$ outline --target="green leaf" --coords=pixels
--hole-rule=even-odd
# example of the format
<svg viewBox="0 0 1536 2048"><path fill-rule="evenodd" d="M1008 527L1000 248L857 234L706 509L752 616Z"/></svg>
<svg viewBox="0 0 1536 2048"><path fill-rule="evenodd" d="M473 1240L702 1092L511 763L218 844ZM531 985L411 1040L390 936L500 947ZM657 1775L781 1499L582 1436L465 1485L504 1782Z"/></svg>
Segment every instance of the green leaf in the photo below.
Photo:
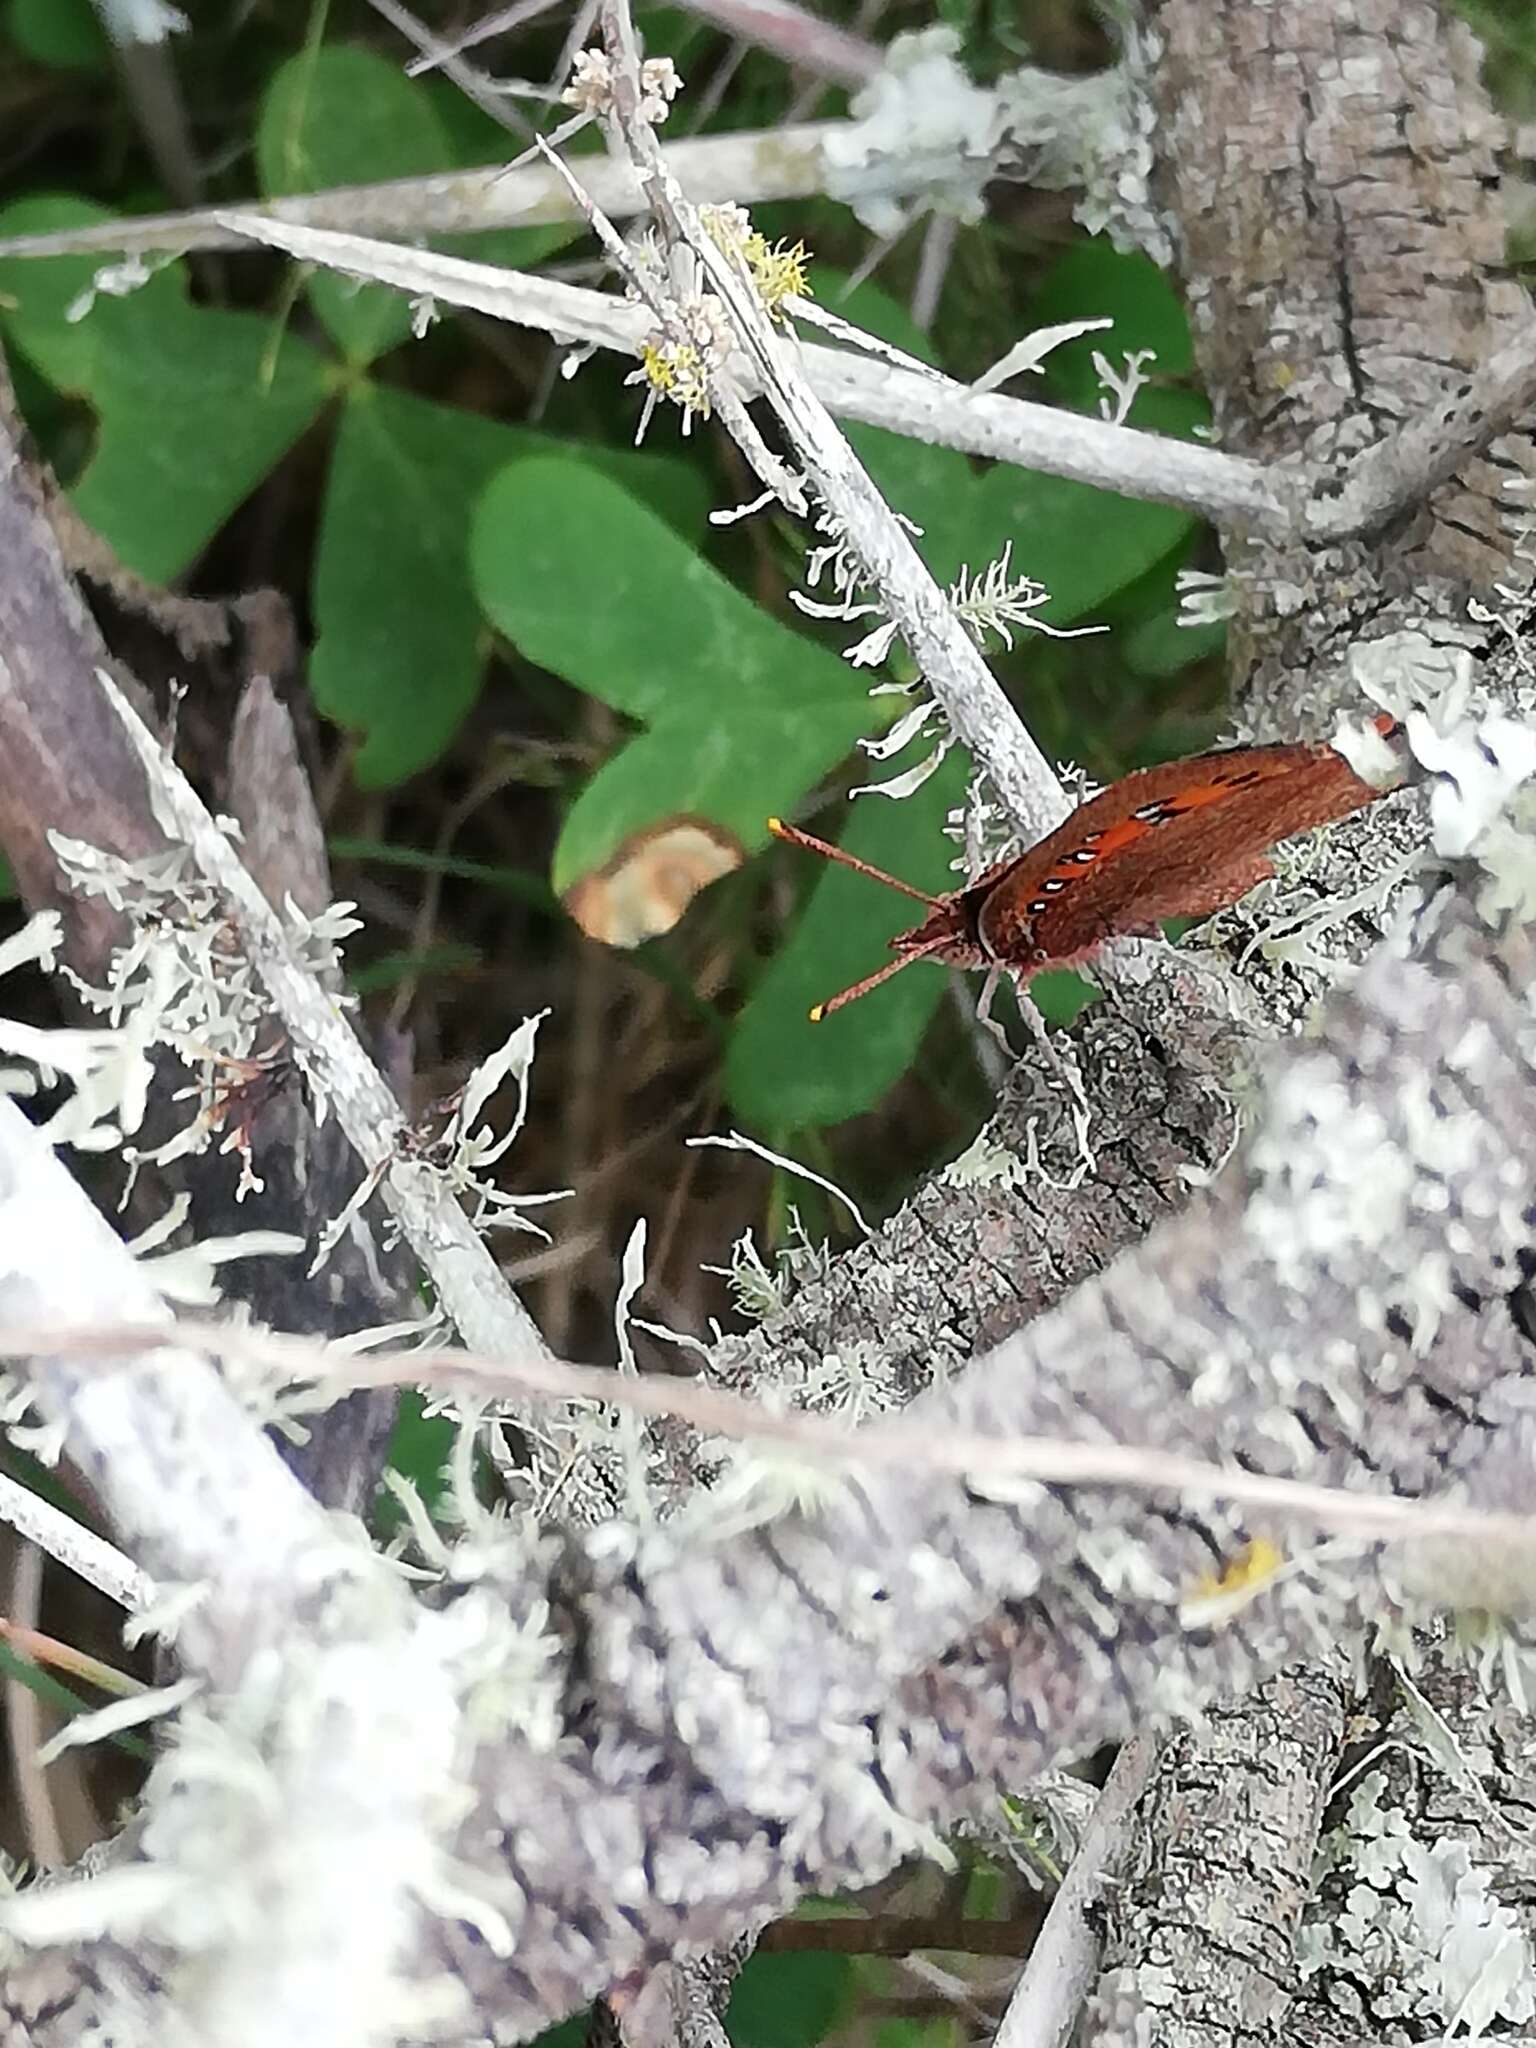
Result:
<svg viewBox="0 0 1536 2048"><path fill-rule="evenodd" d="M965 2025L958 2017L941 2013L916 2017L881 2017L874 2026L872 2048L962 2048L967 2036Z"/></svg>
<svg viewBox="0 0 1536 2048"><path fill-rule="evenodd" d="M662 820L686 816L703 817L727 829L749 852L767 843L766 818L795 808L811 786L841 761L871 724L871 709L863 699L830 698L824 706L762 703L746 698L702 723L692 714L668 714L622 749L591 779L567 815L554 856L551 884L563 896L578 880L603 866L626 838Z"/></svg>
<svg viewBox="0 0 1536 2048"><path fill-rule="evenodd" d="M15 302L2 316L11 339L60 390L88 399L99 417L95 452L70 494L80 514L107 539L125 564L154 582L178 576L311 422L328 395L328 371L316 353L260 315L192 306L180 264L166 266L125 298L99 292L83 317L70 321L102 266L96 257L0 260L0 304ZM22 201L0 213L0 234L19 234L100 221L112 217L81 199L53 197Z"/></svg>
<svg viewBox="0 0 1536 2048"><path fill-rule="evenodd" d="M1072 247L1058 260L1032 299L1031 326L1045 327L1081 319L1111 317L1113 328L1069 342L1052 351L1043 364L1042 388L1060 403L1096 416L1102 389L1092 358L1097 350L1118 367L1126 354L1151 348L1157 361L1147 367L1157 382L1136 394L1127 423L1148 430L1189 436L1195 426L1209 424L1209 405L1199 393L1159 388L1169 380L1192 378L1196 364L1185 310L1165 271L1140 252L1120 252L1102 237Z"/></svg>
<svg viewBox="0 0 1536 2048"><path fill-rule="evenodd" d="M28 58L56 69L104 69L111 51L90 0L11 0L6 10L6 30L13 42Z"/></svg>
<svg viewBox="0 0 1536 2048"><path fill-rule="evenodd" d="M405 77L398 65L366 49L331 44L305 48L277 71L264 96L256 133L256 155L262 190L269 198L323 190L336 186L431 174L451 168L453 154L429 93ZM411 306L403 293L321 272L310 277L306 290L316 313L353 365L364 364L404 340L411 331Z"/></svg>
<svg viewBox="0 0 1536 2048"><path fill-rule="evenodd" d="M1124 498L1074 482L998 463L979 483L967 531L957 521L955 530L937 535L931 544L934 554L947 547L941 574L951 577L963 562L975 574L1012 542L1011 572L1031 576L1052 594L1038 616L1058 628L1090 620L1096 609L1163 559L1194 527L1192 516L1175 508Z"/></svg>
<svg viewBox="0 0 1536 2048"><path fill-rule="evenodd" d="M452 1415L439 1414L429 1418L424 1412L424 1398L417 1390L402 1389L386 1457L386 1466L402 1475L414 1488L431 1518L447 1490L447 1471L457 1427ZM377 1533L383 1537L393 1532L403 1521L403 1510L394 1495L380 1486L375 1498L372 1519Z"/></svg>
<svg viewBox="0 0 1536 2048"><path fill-rule="evenodd" d="M554 885L560 891L605 862L632 831L686 811L723 823L748 847L763 843L767 813L790 806L879 719L850 671L833 656L765 614L629 493L571 459L535 459L513 463L494 479L476 511L471 542L472 575L486 613L524 655L652 728L598 772L571 813L554 859Z"/></svg>
<svg viewBox="0 0 1536 2048"><path fill-rule="evenodd" d="M1180 627L1175 614L1166 611L1144 619L1126 635L1121 652L1128 668L1136 675L1152 679L1165 679L1202 660L1219 655L1225 646L1227 629L1224 620L1191 627Z"/></svg>
<svg viewBox="0 0 1536 2048"><path fill-rule="evenodd" d="M528 2048L582 2048L587 2038L589 2029L589 2015L585 2010L538 2034Z"/></svg>
<svg viewBox="0 0 1536 2048"><path fill-rule="evenodd" d="M852 1958L832 1953L808 1950L752 1955L743 1966L734 1985L724 2021L733 2048L813 2048L828 2035L846 2003L852 1982Z"/></svg>
<svg viewBox="0 0 1536 2048"><path fill-rule="evenodd" d="M467 547L470 511L485 484L515 456L561 448L550 438L364 381L352 390L342 413L330 470L316 559L313 598L317 637L309 675L316 704L330 719L364 738L353 771L364 788L389 787L432 763L450 742L478 696L486 653L484 619L470 577ZM696 532L703 528L706 503L701 482L675 458L607 450L589 466L624 475L635 491ZM573 454L542 458L580 469L583 461Z"/></svg>
<svg viewBox="0 0 1536 2048"><path fill-rule="evenodd" d="M1011 544L1012 573L1037 579L1052 595L1039 616L1053 626L1077 624L1169 553L1194 527L1190 515L1171 508L1137 501L999 461L979 475L963 454L870 427L850 426L848 437L891 505L923 528L917 544L934 575L948 585L966 567L974 576ZM828 300L844 317L924 360L932 351L903 309L866 284L842 300L834 289ZM1167 321L1176 319L1183 349L1175 367L1188 367L1189 345L1182 312L1154 265L1146 265L1158 287L1156 333L1167 342ZM1188 424L1204 405L1190 393L1158 393ZM1061 397L1096 412L1098 386L1089 363L1091 392L1077 384ZM1051 314L1053 320L1088 316L1080 308ZM1152 304L1151 287L1139 283L1138 287ZM1048 365L1069 352L1065 348L1047 358ZM1134 338L1127 347L1154 345Z"/></svg>
<svg viewBox="0 0 1536 2048"><path fill-rule="evenodd" d="M627 492L568 457L517 462L498 474L476 510L471 541L472 570L482 602L494 623L527 656L618 709L645 720L689 711L718 720L741 698L814 705L828 693L858 695L860 686L838 659L772 619Z"/></svg>
<svg viewBox="0 0 1536 2048"><path fill-rule="evenodd" d="M923 907L869 879L829 863L814 885L808 904L741 1011L726 1064L726 1090L741 1116L762 1131L834 1124L872 1108L910 1065L946 985L945 969L919 962L848 1009L812 1025L809 1008L884 964L888 938L920 921ZM941 831L948 810L963 800L968 763L957 751L911 796L899 802L871 795L854 799L840 843L849 851L915 885L938 893L957 886L958 878L948 865L955 849Z"/></svg>

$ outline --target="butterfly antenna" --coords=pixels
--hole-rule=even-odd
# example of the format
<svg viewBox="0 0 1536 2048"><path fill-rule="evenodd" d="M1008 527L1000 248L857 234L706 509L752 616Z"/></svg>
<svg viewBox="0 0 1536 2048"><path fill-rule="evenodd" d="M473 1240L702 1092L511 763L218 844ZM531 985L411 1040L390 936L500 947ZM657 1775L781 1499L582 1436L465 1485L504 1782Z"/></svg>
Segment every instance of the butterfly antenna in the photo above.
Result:
<svg viewBox="0 0 1536 2048"><path fill-rule="evenodd" d="M928 957L922 950L904 953L878 970L811 1008L809 1016L811 1022L816 1023L887 981L916 960Z"/></svg>
<svg viewBox="0 0 1536 2048"><path fill-rule="evenodd" d="M938 906L944 899L929 894L836 846L807 833L777 817L767 819L767 827L772 835L882 883L931 908Z"/></svg>

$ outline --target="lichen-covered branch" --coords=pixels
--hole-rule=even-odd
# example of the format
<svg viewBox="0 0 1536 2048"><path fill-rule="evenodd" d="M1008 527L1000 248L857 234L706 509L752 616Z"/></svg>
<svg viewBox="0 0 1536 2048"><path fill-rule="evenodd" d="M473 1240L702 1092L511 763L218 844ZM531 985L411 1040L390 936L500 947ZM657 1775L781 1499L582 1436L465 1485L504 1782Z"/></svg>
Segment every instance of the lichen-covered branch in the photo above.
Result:
<svg viewBox="0 0 1536 2048"><path fill-rule="evenodd" d="M37 1941L117 1925L133 1932L119 1969L99 1978L83 1944L77 2005L52 2006L53 1961L22 1967L12 1950L0 1997L0 2040L79 2040L109 2014L119 2039L191 2037L222 2048L253 2048L278 2041L365 2044L381 2038L367 1986L387 1981L417 1912L412 1879L432 1869L434 1804L441 1799L455 1719L442 1667L410 1647L417 1622L403 1587L336 1530L203 1361L170 1350L111 1372L76 1368L63 1356L35 1364L30 1386L125 1540L164 1592L186 1588L175 1635L183 1669L204 1680L203 1696L186 1710L179 1750L148 1793L151 1819L134 1862L83 1887L31 1893L11 1909L11 1928ZM0 1322L45 1316L58 1325L108 1314L149 1322L165 1314L152 1286L19 1110L0 1099ZM188 1965L211 1953L219 1967L202 1972Z"/></svg>
<svg viewBox="0 0 1536 2048"><path fill-rule="evenodd" d="M433 1278L439 1300L467 1340L485 1350L542 1353L543 1341L452 1194L414 1154L404 1115L331 995L295 956L278 918L244 868L235 851L176 767L105 676L100 683L122 721L149 781L152 801L165 829L190 846L200 871L223 895L241 945L260 976L290 1042L316 1091L335 1113L353 1145L363 1174L374 1173L411 1246Z"/></svg>
<svg viewBox="0 0 1536 2048"><path fill-rule="evenodd" d="M1213 1495L802 1468L717 1447L719 1486L661 1527L543 1535L472 1526L436 1636L389 1605L380 1636L403 1648L458 1814L435 1817L452 1868L421 1856L423 1809L410 1785L385 1817L398 1834L362 1837L386 1922L363 1962L381 2031L429 1980L465 1995L462 2039L512 2041L683 1944L720 1942L797 1892L869 1880L940 1828L1046 1764L1264 1677L1440 1603L1484 1610L1483 1669L1519 1681L1529 1667L1529 1624L1496 1617L1528 1583L1523 1553L1316 1542L1284 1517ZM1016 1148L981 1145L881 1234L719 1364L807 1388L817 1368L892 1404L971 1349L985 1354L961 1386L924 1395L912 1423L1006 1439L1074 1433L1362 1491L1511 1508L1530 1469L1532 1355L1521 1291L1536 1247L1536 1043L1520 817L1504 822L1500 872L1476 870L1452 837L1405 943L1379 953L1310 1039L1277 1055L1229 1171L1189 1196L1227 1149L1232 1019L1191 963L1086 1026L1100 1134L1095 1175L1074 1191L1045 1185L1030 1147L1052 1110L1041 1075L1019 1076L1008 1108ZM1513 303L1475 272L1496 262L1474 102L1448 114L1444 81L1465 88L1464 55L1416 0L1364 21L1321 6L1259 9L1164 0L1160 91L1170 194L1222 423L1246 459L1339 465L1426 396L1464 385ZM1268 547L1261 519L1229 521L1232 564L1245 581L1237 647L1255 721L1316 730L1371 652L1374 678L1438 643L1476 649L1488 686L1517 702L1522 676L1464 616L1474 579L1509 563L1515 537L1490 509L1518 454L1501 450L1378 545ZM1165 2033L1192 1976L1186 1948L1160 1947L1170 1901L1196 1933L1233 1897L1258 2027L1278 2010L1344 1700L1329 1675L1257 1703L1258 1720L1181 1743L1168 1769L1263 1791L1242 1816L1273 1824L1273 1855L1207 1854L1233 1885L1213 1898L1165 1881L1172 1829L1148 1845L1113 1951L1129 2006L1162 1980ZM128 2013L151 2033L175 2006L174 1965L254 1954L239 1854L210 1874L194 1846L228 1843L226 1813L208 1780L188 1782L159 1875L196 1870L227 1917L200 1949L183 1922L152 1952L127 1928L12 1963L1 2008L30 2048L64 2048ZM1302 947L1254 960L1255 1006L1280 1023L1298 1014ZM320 1798L301 1846L350 1904L339 1805ZM296 1708L258 1729L265 1764L315 1704L303 1669L281 1664L276 1697ZM1395 826L1385 815L1331 840L1332 872L1356 890L1364 857ZM281 1846L261 1868L283 1913L324 1919ZM657 1433L651 1475L684 1497L694 1445ZM1372 222L1416 218L1419 178L1438 194L1410 260ZM1190 2004L1190 2039L1240 2035L1248 2013ZM399 1872L431 1908L401 1963ZM1311 954L1359 957L1372 919L1364 910ZM1258 1755L1267 1712L1295 1738L1283 1759ZM190 1434L173 1485L202 1485L200 1435ZM1211 22L1235 41L1233 63L1210 64ZM152 1829L173 1786L168 1771L150 1792ZM334 1992L302 1924L298 1954ZM322 1740L310 1760L320 1786L336 1765ZM1484 770L1461 756L1463 798ZM243 1687L221 1708L239 1729Z"/></svg>
<svg viewBox="0 0 1536 2048"><path fill-rule="evenodd" d="M834 414L942 445L1139 497L1175 504L1214 518L1251 520L1257 527L1290 526L1294 517L1282 479L1261 465L1217 450L991 392L979 392L937 374L922 374L855 353L807 343L798 351L809 386ZM637 358L651 322L644 309L626 300L530 273L511 271L350 233L231 212L220 217L239 229L238 243L259 242L347 274L395 286L420 298L466 308ZM760 374L749 360L733 358L729 370L749 395L761 390Z"/></svg>
<svg viewBox="0 0 1536 2048"><path fill-rule="evenodd" d="M128 926L104 895L80 896L69 888L57 857L54 834L85 842L110 858L153 862L167 853L135 754L96 679L114 657L84 592L141 659L156 649L182 682L207 681L210 698L239 690L244 706L228 750L209 769L227 777L234 807L281 796L284 833L266 822L251 846L257 879L275 903L288 894L310 907L330 898L323 842L283 710L272 694L289 646L282 607L269 595L219 605L169 597L127 576L29 461L4 370L0 364L0 841L24 902L60 911L65 960L90 983L99 986ZM317 1129L297 1090L270 1102L254 1145L264 1183L261 1223L308 1237L316 1236L357 1178L335 1128ZM295 1329L351 1329L397 1318L408 1286L388 1252L357 1254L349 1243L338 1248L327 1291L296 1284L280 1260L255 1261L239 1271L228 1293L245 1295L256 1315ZM355 1509L375 1483L389 1420L366 1395L317 1419L307 1444L292 1456L321 1498ZM204 1235L246 1228L229 1160L206 1156L184 1160L155 1185L161 1215L177 1195L194 1196Z"/></svg>
<svg viewBox="0 0 1536 2048"><path fill-rule="evenodd" d="M418 1967L448 1967L492 2039L513 2041L621 1976L787 1903L799 1886L867 1882L979 1799L1146 1719L1189 1710L1355 1628L1436 1597L1432 1575L1366 1543L1314 1552L1279 1520L1201 1500L877 1474L796 1481L818 1504L785 1512L781 1468L738 1461L715 1492L668 1525L541 1537L477 1535L483 1578L449 1610L475 1636L500 1618L499 1712L462 1766L474 1802L453 1835L462 1895L430 1924ZM1235 1168L1170 1224L915 1411L913 1420L1012 1438L1054 1434L1139 1440L1360 1488L1431 1496L1459 1479L1474 1501L1490 1440L1530 1437L1513 1324L1483 1307L1516 1279L1536 1232L1528 1191L1536 1164L1536 1026L1527 1002L1536 956L1519 926L1493 934L1449 882L1418 918L1414 957L1384 953L1331 1008L1319 1038L1277 1055L1269 1093ZM1236 1614L1200 1606L1259 1543L1288 1560L1245 1583ZM485 1925L518 1929L512 1949L484 1938ZM78 2037L42 2029L38 2048Z"/></svg>
<svg viewBox="0 0 1536 2048"><path fill-rule="evenodd" d="M819 509L824 533L848 559L855 581L868 587L903 636L952 728L987 774L1013 823L1029 842L1044 835L1069 808L1055 775L899 521L818 399L724 234L708 229L669 171L645 99L638 47L626 0L603 0L600 16L608 62L612 125L634 159L662 240L675 257L691 253L699 274L730 323L736 343L751 361ZM709 384L729 387L728 371L704 357Z"/></svg>

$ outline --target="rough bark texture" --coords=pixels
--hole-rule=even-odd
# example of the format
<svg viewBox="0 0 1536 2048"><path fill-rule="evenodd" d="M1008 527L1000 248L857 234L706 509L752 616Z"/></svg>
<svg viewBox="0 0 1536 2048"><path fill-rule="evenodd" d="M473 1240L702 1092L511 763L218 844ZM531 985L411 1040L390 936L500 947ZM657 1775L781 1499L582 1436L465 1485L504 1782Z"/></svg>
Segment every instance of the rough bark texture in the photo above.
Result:
<svg viewBox="0 0 1536 2048"><path fill-rule="evenodd" d="M1392 426L1454 391L1530 313L1525 290L1503 273L1504 230L1494 149L1500 132L1479 79L1476 40L1427 0L1375 0L1343 10L1325 0L1169 0L1151 15L1162 46L1154 80L1163 195L1222 446L1270 461L1303 460L1328 475ZM1232 648L1238 711L1263 730L1307 729L1341 698L1353 644L1426 620L1448 640L1466 631L1465 600L1515 580L1513 552L1524 510L1504 486L1536 472L1529 434L1504 437L1440 491L1373 541L1326 548L1278 547L1255 531L1225 536L1240 599Z"/></svg>
<svg viewBox="0 0 1536 2048"><path fill-rule="evenodd" d="M1494 150L1499 132L1480 82L1475 41L1433 6L1389 1L1347 10L1303 0L1260 6L1173 0L1155 11L1161 179L1223 446L1276 462L1298 459L1329 469L1451 392L1531 313L1525 291L1502 273L1504 231ZM1106 2003L1154 2013L1157 2040L1202 2047L1280 2039L1300 1983L1294 1951L1299 1901L1338 1747L1271 1741L1269 1689L1170 1750L1148 1815L1142 1883L1114 1901L1108 1920ZM1506 487L1536 472L1529 430L1500 439L1450 483L1373 539L1325 548L1278 547L1255 532L1224 536L1239 595L1233 681L1240 713L1261 730L1307 720L1336 699L1358 645L1406 630L1489 657L1493 643L1467 617L1468 601L1529 590L1532 564L1519 552L1529 502ZM1505 1878L1505 1893L1528 1891L1531 1872L1511 1886L1507 1843L1490 1841L1482 1807L1480 1860ZM1190 1891L1181 1820L1204 1815L1203 1882ZM1335 1685L1320 1674L1291 1694L1298 1704ZM1277 1842L1269 1799L1280 1796L1290 1839ZM1206 1793L1220 1785L1228 1824Z"/></svg>
<svg viewBox="0 0 1536 2048"><path fill-rule="evenodd" d="M1239 1702L1214 1704L1196 1733L1183 1731L1170 1742L1155 1786L1145 1803L1136 1850L1120 1884L1108 1895L1106 1917L1115 1938L1130 1925L1146 1944L1126 1984L1111 1971L1100 1993L1111 2000L1130 1988L1152 2022L1157 2038L1204 2043L1259 2043L1275 2039L1293 1998L1296 1940L1312 1880L1312 1854L1330 1779L1342 1746L1351 1688L1347 1676L1322 1662L1288 1672Z"/></svg>
<svg viewBox="0 0 1536 2048"><path fill-rule="evenodd" d="M422 1913L409 1981L444 1967L470 1994L461 2039L515 2041L600 1991L785 1904L804 1888L868 1882L940 1829L1052 1762L1267 1678L1270 1684L1173 1746L1130 1884L1109 1903L1104 2007L1117 2026L1148 2019L1159 2043L1332 2039L1327 1975L1304 1992L1295 1942L1332 1772L1360 1709L1332 1664L1289 1670L1408 1612L1402 1563L1363 1545L1302 1559L1220 1629L1184 1619L1185 1597L1286 1526L1224 1503L1111 1488L1023 1486L874 1471L826 1487L820 1506L784 1512L771 1489L734 1525L707 1501L654 1530L616 1526L525 1545L485 1532L446 1613L506 1653L463 1685L472 1746L453 1862L480 1913ZM1470 872L1444 878L1402 956L1381 951L1315 1038L1276 1057L1262 1096L1233 1075L1233 1050L1291 1018L1319 976L1267 964L1252 1033L1188 961L1088 1020L1079 1036L1096 1165L1078 1184L1059 1084L1030 1064L985 1147L749 1341L724 1347L724 1378L806 1391L829 1362L886 1406L1012 1330L960 1383L917 1394L925 1428L1145 1443L1255 1470L1418 1498L1461 1483L1480 1504L1508 1502L1529 1471L1532 1352L1518 1304L1536 1253L1536 1049L1529 936L1513 923L1489 933ZM1460 38L1425 7L1168 0L1153 16L1164 187L1224 436L1251 454L1336 462L1479 361L1511 317L1487 186L1490 125ZM1518 434L1390 536L1321 553L1227 536L1244 584L1238 651L1243 714L1266 733L1317 732L1348 691L1355 648L1406 631L1478 654L1490 687L1517 703L1530 685L1500 636L1467 623L1466 597L1520 573L1495 487L1527 446ZM70 2048L115 2014L121 1972L180 1991L173 1959L95 1942L16 1964L4 1980L4 2048ZM1525 1742L1483 1690L1451 1676L1436 1698L1476 1764L1454 1816L1513 1899L1528 1881L1468 1784L1497 1778L1501 1802L1534 1805ZM1394 827L1385 816L1332 838L1322 872L1345 884ZM711 1463L683 1432L661 1434L655 1457L676 1504ZM1212 1189L1190 1189L1227 1151L1235 1097L1252 1111L1240 1156ZM1415 1826L1445 1824L1446 1782L1426 1772ZM1364 911L1330 943L1362 952L1374 918ZM1396 2019L1374 1984L1349 2021ZM1518 1670L1529 1636L1513 1624L1495 1644ZM1461 1580L1421 1594L1482 1605Z"/></svg>
<svg viewBox="0 0 1536 2048"><path fill-rule="evenodd" d="M156 682L209 683L189 701L225 704L225 730L200 707L193 739L204 762L223 770L225 801L257 830L249 850L254 876L277 904L290 892L302 907L319 908L331 896L323 837L290 723L273 693L271 664L293 660L294 644L285 609L269 592L223 606L158 593L122 570L27 461L4 369L0 363L0 841L27 906L64 912L67 955L84 978L98 986L122 928L101 897L82 900L63 889L47 834L57 832L134 859L166 845L150 809L142 771L95 677L100 667L147 703L125 661ZM407 1313L409 1286L403 1262L353 1238L340 1245L322 1280L305 1286L302 1261L261 1260L226 1268L226 1291L271 1324L336 1335ZM334 1123L318 1131L295 1081L273 1093L252 1127L253 1162L267 1184L259 1225L313 1240L355 1187L359 1170ZM376 1483L395 1406L390 1395L365 1393L312 1420L306 1441L288 1453L320 1497L355 1511L365 1507ZM145 1175L138 1215L159 1214L181 1186L191 1194L199 1235L229 1234L252 1228L252 1211L236 1201L237 1163L215 1153L183 1161L176 1176ZM110 647L79 588L90 590L113 634Z"/></svg>

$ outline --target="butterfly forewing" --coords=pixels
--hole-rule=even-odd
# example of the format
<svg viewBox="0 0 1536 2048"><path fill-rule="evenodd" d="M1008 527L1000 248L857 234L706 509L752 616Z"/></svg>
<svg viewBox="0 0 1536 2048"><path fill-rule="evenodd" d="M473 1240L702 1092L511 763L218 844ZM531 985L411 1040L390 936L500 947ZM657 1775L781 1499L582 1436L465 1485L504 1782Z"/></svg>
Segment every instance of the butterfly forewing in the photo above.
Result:
<svg viewBox="0 0 1536 2048"><path fill-rule="evenodd" d="M1111 936L1150 932L1168 916L1203 914L1232 903L1274 871L1265 857L1268 847L1296 832L1346 814L1378 794L1328 745L1281 745L1237 749L1137 771L1088 801L993 886L979 909L979 933L993 957L1024 967L1081 958Z"/></svg>
<svg viewBox="0 0 1536 2048"><path fill-rule="evenodd" d="M945 898L929 899L900 881L894 885L933 904L923 923L891 940L897 959L812 1012L827 1015L915 959L930 958L961 966L1001 965L1024 978L1045 966L1081 960L1110 937L1151 932L1167 917L1205 914L1233 903L1273 872L1267 851L1295 833L1344 817L1384 793L1361 779L1333 746L1318 743L1233 748L1134 772L1085 803L1041 843ZM803 833L771 821L777 832L852 866L863 865ZM1383 714L1376 729L1390 738L1394 721Z"/></svg>

